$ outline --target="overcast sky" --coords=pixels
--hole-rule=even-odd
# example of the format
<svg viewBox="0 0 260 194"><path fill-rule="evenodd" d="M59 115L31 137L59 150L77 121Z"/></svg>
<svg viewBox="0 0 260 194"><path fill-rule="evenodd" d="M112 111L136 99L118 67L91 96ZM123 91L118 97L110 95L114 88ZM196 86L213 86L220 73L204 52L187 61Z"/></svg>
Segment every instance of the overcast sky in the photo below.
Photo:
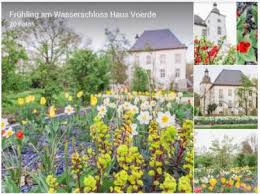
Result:
<svg viewBox="0 0 260 194"><path fill-rule="evenodd" d="M85 38L90 38L92 41L91 49L98 50L103 48L105 41L104 30L105 28L114 29L119 28L121 32L125 33L131 44L132 45L135 39L134 38L136 34L141 34L145 30L163 29L168 28L178 37L178 39L189 47L188 53L188 62L193 61L192 57L193 55L193 47L192 43L193 37L193 3L180 3L176 2L170 3L117 3L75 3L77 2L69 3L47 3L2 3L2 16L8 19L10 11L30 11L51 12L55 11L84 12L91 11L104 12L117 11L122 12L139 11L143 12L148 11L156 12L156 18L150 19L143 19L125 18L115 19L107 18L99 19L101 18L68 19L68 23L74 30Z"/></svg>
<svg viewBox="0 0 260 194"><path fill-rule="evenodd" d="M227 41L233 45L237 44L236 43L236 3L234 2L217 2L217 8L219 9L220 13L226 16L226 23L227 37ZM213 7L213 2L202 2L204 3L198 2L200 3L194 3L194 14L199 15L202 19L206 19Z"/></svg>
<svg viewBox="0 0 260 194"><path fill-rule="evenodd" d="M195 152L201 153L207 151L209 150L207 149L211 146L211 142L216 139L220 140L221 141L224 137L225 135L231 138L232 136L233 140L233 143L240 145L242 141L251 136L257 136L257 130L249 129L251 130L237 129L212 129L202 129L198 130L195 130L195 137L194 143L195 141Z"/></svg>
<svg viewBox="0 0 260 194"><path fill-rule="evenodd" d="M251 79L253 78L257 78L257 66L253 65L206 65L195 65L194 68L194 91L197 93L199 93L200 89L200 82L201 82L204 75L204 72L206 68L209 70L209 75L211 79L211 82L214 82L216 78L223 69L240 70Z"/></svg>

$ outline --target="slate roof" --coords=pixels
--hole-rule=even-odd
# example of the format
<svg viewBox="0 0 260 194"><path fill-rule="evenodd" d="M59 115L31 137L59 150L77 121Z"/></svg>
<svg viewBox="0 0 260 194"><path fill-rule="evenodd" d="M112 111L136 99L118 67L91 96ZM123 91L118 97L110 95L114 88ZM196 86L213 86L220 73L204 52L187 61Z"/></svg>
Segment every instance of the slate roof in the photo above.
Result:
<svg viewBox="0 0 260 194"><path fill-rule="evenodd" d="M207 26L205 22L200 16L196 15L194 15L194 24L204 26L206 27Z"/></svg>
<svg viewBox="0 0 260 194"><path fill-rule="evenodd" d="M158 30L148 30L144 31L142 35L137 39L135 43L130 49L130 51L143 51L147 49L156 50L174 49L183 48L187 48L185 44L181 43L179 39L168 29L162 29Z"/></svg>
<svg viewBox="0 0 260 194"><path fill-rule="evenodd" d="M238 86L242 85L242 77L245 76L240 70L231 70L223 69L219 75L217 77L213 83L213 85L221 85L226 86L224 85L233 86Z"/></svg>

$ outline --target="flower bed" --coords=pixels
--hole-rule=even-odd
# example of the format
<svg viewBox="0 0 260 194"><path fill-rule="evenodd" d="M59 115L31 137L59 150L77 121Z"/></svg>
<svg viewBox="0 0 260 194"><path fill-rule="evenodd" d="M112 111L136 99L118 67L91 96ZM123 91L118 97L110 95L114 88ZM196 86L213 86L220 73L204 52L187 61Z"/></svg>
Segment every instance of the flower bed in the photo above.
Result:
<svg viewBox="0 0 260 194"><path fill-rule="evenodd" d="M204 192L209 193L207 192L220 193L242 193L240 192L248 193L252 192L257 193L257 177L256 175L257 171L255 168L251 168L246 166L247 167L234 167L229 169L221 170L206 168L196 168L194 173L195 177L194 184L194 192L198 192L199 193Z"/></svg>
<svg viewBox="0 0 260 194"><path fill-rule="evenodd" d="M230 124L257 124L257 116L227 116L205 117L201 117L199 116L194 118L195 125L213 125Z"/></svg>
<svg viewBox="0 0 260 194"><path fill-rule="evenodd" d="M188 103L181 103L182 95L172 92L164 94L159 92L152 94L129 93L122 95L110 94L109 98L104 95L91 95L90 106L83 113L82 108L82 100L83 92L79 92L74 96L66 93L67 105L64 109L64 115L58 117L55 106L46 107L46 98L37 99L33 96L18 99L17 127L9 126L7 120L2 120L2 168L3 191L8 192L163 192L192 192L193 162L193 136L192 132L193 126L192 118L193 106ZM41 105L37 110L35 104Z"/></svg>

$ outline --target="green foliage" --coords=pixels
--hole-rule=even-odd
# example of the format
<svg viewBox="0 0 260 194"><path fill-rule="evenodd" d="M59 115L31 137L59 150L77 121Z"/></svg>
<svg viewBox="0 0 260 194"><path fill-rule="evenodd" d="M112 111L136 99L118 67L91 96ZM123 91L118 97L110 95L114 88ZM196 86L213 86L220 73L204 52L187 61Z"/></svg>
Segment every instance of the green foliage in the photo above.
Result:
<svg viewBox="0 0 260 194"><path fill-rule="evenodd" d="M131 86L133 91L144 92L149 90L149 76L148 74L143 68L136 66L134 70L133 78Z"/></svg>
<svg viewBox="0 0 260 194"><path fill-rule="evenodd" d="M108 55L111 62L111 74L112 74L111 78L114 84L115 83L124 84L127 78L127 74L126 73L127 67L125 64L125 57L126 57L129 44L129 42L126 38L126 37L118 28L114 30L110 30L106 28L105 33L107 41L107 45L106 54Z"/></svg>
<svg viewBox="0 0 260 194"><path fill-rule="evenodd" d="M195 167L195 168L204 167L209 167L213 165L214 163L214 159L210 153L205 153L207 154L204 154L196 156L196 159L194 163Z"/></svg>
<svg viewBox="0 0 260 194"><path fill-rule="evenodd" d="M11 30L7 31L2 34L2 93L6 93L10 91L19 91L23 90L27 88L29 83L27 77L17 71L18 70L18 66L23 64L27 62L28 58L26 51L22 45L18 43L17 39L18 36L17 31ZM2 98L5 100L5 97Z"/></svg>
<svg viewBox="0 0 260 194"><path fill-rule="evenodd" d="M257 36L257 14L258 16L257 9L257 5L253 3L249 2L248 2L243 9L239 10L238 8L237 13L238 11L239 15L237 18L237 44L238 42L237 48L238 52L237 53L237 64L256 64L257 62L257 43L258 45Z"/></svg>
<svg viewBox="0 0 260 194"><path fill-rule="evenodd" d="M70 84L79 90L83 90L85 92L85 96L89 97L91 93L92 94L97 93L108 88L110 75L108 60L107 56L99 56L95 54L91 51L86 49L81 49L83 50L78 50L74 52L69 62L69 68L71 72L71 77L73 78L73 82Z"/></svg>
<svg viewBox="0 0 260 194"><path fill-rule="evenodd" d="M217 107L217 106L214 102L213 104L209 104L207 108L208 115L209 115L213 114L211 113L214 112Z"/></svg>
<svg viewBox="0 0 260 194"><path fill-rule="evenodd" d="M239 167L248 166L252 167L257 166L257 155L255 154L251 154L239 153L234 160L234 165Z"/></svg>

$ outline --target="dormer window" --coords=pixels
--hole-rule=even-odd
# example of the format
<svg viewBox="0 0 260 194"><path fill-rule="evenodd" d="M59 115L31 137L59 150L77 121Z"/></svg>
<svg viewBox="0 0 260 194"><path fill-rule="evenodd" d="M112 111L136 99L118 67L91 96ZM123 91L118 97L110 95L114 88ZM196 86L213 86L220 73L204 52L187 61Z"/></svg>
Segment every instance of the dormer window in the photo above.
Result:
<svg viewBox="0 0 260 194"><path fill-rule="evenodd" d="M148 55L146 57L146 64L149 65L152 63L151 57L152 56Z"/></svg>

